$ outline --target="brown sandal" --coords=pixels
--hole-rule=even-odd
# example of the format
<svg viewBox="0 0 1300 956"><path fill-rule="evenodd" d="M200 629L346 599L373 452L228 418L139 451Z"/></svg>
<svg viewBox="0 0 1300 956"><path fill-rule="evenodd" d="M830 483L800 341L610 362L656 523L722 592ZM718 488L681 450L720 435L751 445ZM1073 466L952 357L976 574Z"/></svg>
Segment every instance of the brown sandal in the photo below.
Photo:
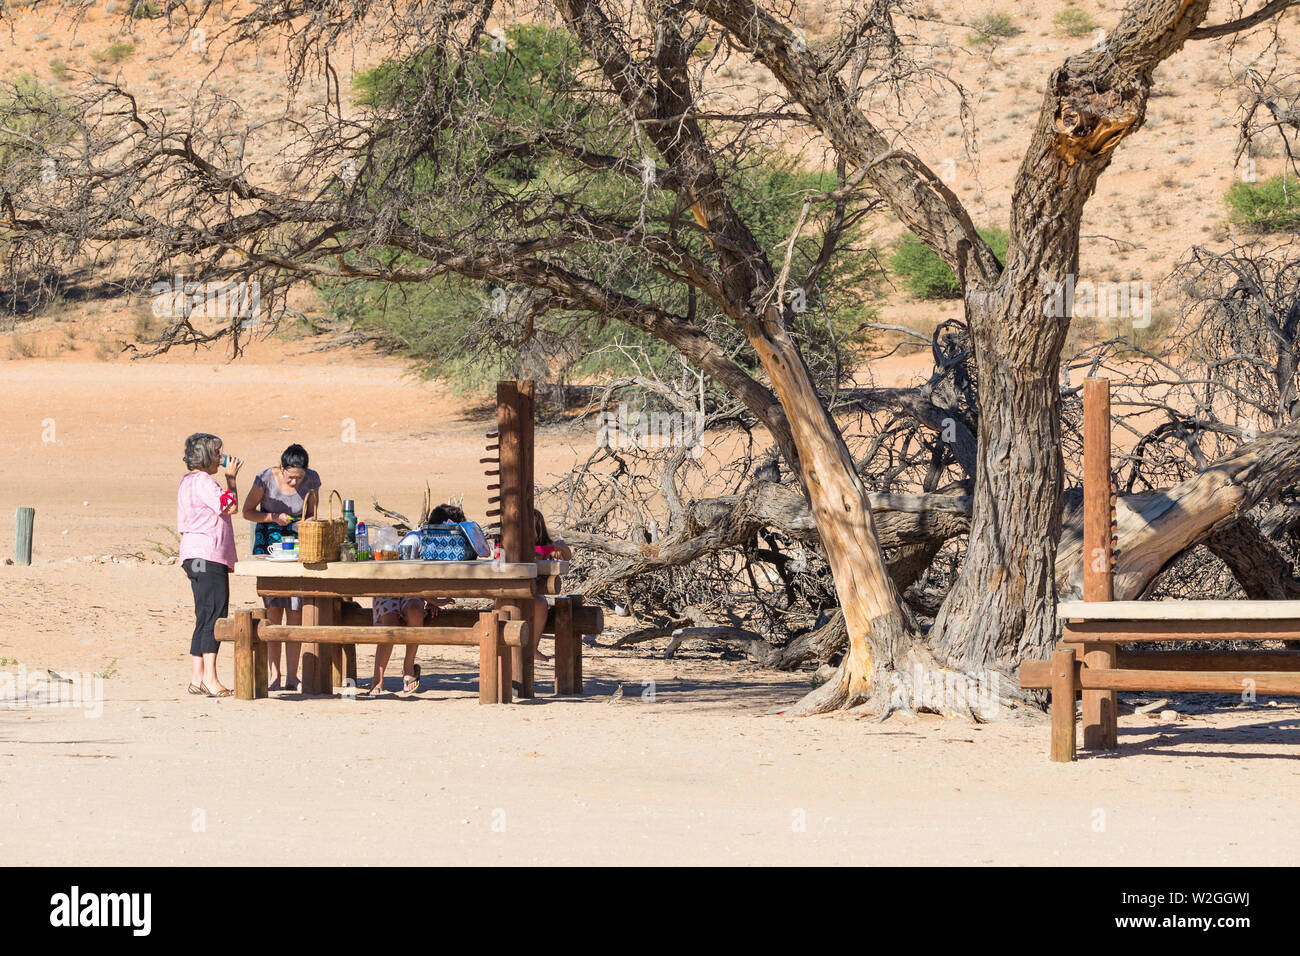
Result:
<svg viewBox="0 0 1300 956"><path fill-rule="evenodd" d="M204 686L202 689L205 694L209 697L216 698L223 698L234 697L234 690L229 688L224 688L220 691L215 693Z"/></svg>
<svg viewBox="0 0 1300 956"><path fill-rule="evenodd" d="M191 683L188 686L187 690L188 694L192 695L207 696L206 691L200 686L195 685Z"/></svg>

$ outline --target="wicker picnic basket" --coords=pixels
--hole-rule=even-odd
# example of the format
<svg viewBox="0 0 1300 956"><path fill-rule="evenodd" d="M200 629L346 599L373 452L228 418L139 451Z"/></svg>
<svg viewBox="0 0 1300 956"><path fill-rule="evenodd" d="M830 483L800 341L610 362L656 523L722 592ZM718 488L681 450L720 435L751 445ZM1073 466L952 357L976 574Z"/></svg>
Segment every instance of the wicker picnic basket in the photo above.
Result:
<svg viewBox="0 0 1300 956"><path fill-rule="evenodd" d="M304 563L320 563L340 560L341 547L347 532L347 524L345 518L334 518L334 498L338 496L342 510L341 494L336 490L331 493L329 500L330 518L303 519L298 524L298 540L299 562Z"/></svg>

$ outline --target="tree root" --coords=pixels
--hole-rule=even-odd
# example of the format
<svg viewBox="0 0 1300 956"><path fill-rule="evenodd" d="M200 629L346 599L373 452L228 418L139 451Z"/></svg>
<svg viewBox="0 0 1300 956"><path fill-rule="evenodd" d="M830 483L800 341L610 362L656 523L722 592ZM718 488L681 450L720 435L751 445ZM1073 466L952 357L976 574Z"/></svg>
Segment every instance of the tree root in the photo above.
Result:
<svg viewBox="0 0 1300 956"><path fill-rule="evenodd" d="M972 673L943 665L924 647L908 648L904 660L877 667L869 689L851 690L843 661L832 677L789 707L778 712L785 716L806 716L844 711L858 717L871 717L880 723L895 714L914 715L928 713L950 718L964 718L978 723L1020 719L1026 716L1041 717L1041 705L1036 697L1021 690L1016 678L998 669Z"/></svg>

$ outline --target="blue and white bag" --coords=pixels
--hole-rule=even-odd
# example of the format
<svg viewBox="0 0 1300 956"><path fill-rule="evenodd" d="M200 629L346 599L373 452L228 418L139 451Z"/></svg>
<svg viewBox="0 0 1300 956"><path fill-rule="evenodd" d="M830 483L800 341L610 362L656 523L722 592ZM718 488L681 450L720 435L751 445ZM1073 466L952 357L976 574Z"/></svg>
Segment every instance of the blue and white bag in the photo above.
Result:
<svg viewBox="0 0 1300 956"><path fill-rule="evenodd" d="M426 525L419 530L421 546L421 559L428 561L454 561L475 560L477 556L464 530L454 522L436 525Z"/></svg>

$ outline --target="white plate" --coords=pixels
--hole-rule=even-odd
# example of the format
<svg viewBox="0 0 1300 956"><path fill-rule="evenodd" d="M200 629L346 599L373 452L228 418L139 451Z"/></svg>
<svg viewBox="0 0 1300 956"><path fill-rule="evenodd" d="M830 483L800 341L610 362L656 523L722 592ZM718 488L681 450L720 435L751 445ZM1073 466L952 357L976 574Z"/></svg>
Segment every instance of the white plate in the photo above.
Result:
<svg viewBox="0 0 1300 956"><path fill-rule="evenodd" d="M280 552L266 555L267 560L278 562L294 562L298 561L298 552L296 550L289 552Z"/></svg>

